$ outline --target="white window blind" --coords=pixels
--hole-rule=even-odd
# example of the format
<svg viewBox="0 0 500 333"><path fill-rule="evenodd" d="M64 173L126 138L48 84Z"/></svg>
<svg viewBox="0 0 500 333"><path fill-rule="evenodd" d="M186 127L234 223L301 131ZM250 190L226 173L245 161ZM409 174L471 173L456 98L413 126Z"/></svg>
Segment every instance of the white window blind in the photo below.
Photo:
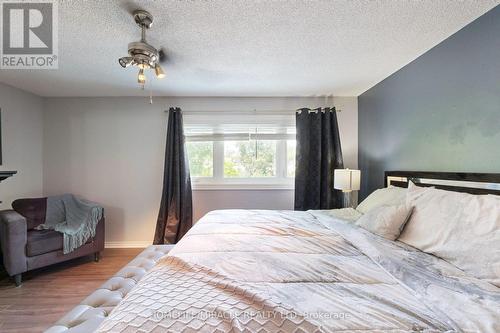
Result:
<svg viewBox="0 0 500 333"><path fill-rule="evenodd" d="M295 140L295 112L277 112L274 115L272 111L262 112L242 112L222 111L220 112L186 112L184 115L184 122L186 141L219 141L252 140Z"/></svg>

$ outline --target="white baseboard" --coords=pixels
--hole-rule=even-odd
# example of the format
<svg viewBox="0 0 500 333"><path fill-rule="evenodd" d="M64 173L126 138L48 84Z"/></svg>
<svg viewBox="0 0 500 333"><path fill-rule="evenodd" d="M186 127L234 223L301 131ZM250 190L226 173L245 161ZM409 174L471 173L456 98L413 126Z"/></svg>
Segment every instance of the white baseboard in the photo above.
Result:
<svg viewBox="0 0 500 333"><path fill-rule="evenodd" d="M144 241L123 241L119 242L113 241L109 241L111 242L105 242L105 248L145 248L152 244L152 242Z"/></svg>

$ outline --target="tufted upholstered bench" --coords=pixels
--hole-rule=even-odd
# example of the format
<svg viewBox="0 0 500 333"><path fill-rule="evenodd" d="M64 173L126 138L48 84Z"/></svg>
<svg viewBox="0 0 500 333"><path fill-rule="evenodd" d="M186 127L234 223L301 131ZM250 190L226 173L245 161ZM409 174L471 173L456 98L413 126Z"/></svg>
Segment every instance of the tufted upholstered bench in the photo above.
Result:
<svg viewBox="0 0 500 333"><path fill-rule="evenodd" d="M95 331L103 320L108 316L113 309L155 264L173 248L173 245L151 245L142 252L113 276L58 321L51 327L44 332L47 333L90 333Z"/></svg>

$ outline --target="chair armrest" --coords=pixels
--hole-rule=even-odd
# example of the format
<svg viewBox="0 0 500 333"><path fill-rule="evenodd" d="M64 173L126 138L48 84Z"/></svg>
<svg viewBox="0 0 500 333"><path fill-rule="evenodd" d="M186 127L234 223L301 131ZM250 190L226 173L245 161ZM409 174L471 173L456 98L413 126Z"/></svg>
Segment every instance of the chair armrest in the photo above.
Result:
<svg viewBox="0 0 500 333"><path fill-rule="evenodd" d="M3 256L4 267L10 276L25 272L27 271L27 263L25 250L27 241L27 222L25 218L13 210L0 211L0 243Z"/></svg>
<svg viewBox="0 0 500 333"><path fill-rule="evenodd" d="M96 227L96 233L94 239L95 245L97 250L100 251L104 250L105 242L105 219L104 214L103 214Z"/></svg>

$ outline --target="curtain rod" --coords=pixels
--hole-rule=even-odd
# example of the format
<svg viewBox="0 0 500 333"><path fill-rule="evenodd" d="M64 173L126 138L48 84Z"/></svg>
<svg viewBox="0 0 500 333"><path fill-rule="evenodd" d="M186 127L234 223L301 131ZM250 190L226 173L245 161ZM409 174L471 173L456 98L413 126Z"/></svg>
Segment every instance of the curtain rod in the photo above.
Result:
<svg viewBox="0 0 500 333"><path fill-rule="evenodd" d="M308 110L310 114L311 113L317 113L320 109L322 113L324 108L298 108L300 109L292 110L294 109L288 110L239 110L241 111L235 110L183 110L183 114L208 114L221 113L234 114L253 115L257 114L276 115L287 115L295 113L300 113L304 110ZM336 112L342 112L342 110L336 108ZM169 108L163 111L168 114Z"/></svg>
<svg viewBox="0 0 500 333"><path fill-rule="evenodd" d="M323 108L319 107L320 108L312 108L314 109L308 108L300 108L296 110L297 115L302 113L302 111L308 111L308 113L316 113L320 112L325 113L326 111L326 109L329 109L330 113L333 109L337 112L342 112L342 110L334 107L332 108Z"/></svg>

